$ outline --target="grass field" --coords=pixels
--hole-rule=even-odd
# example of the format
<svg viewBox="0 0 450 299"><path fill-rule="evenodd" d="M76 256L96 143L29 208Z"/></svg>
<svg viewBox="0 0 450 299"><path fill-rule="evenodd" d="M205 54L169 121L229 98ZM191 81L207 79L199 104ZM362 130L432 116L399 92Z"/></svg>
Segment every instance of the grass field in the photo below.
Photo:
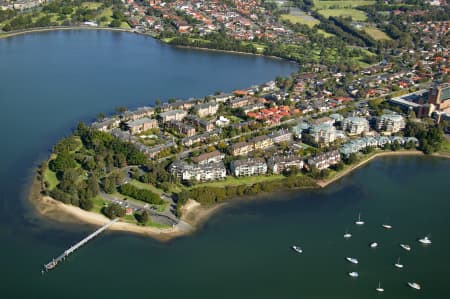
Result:
<svg viewBox="0 0 450 299"><path fill-rule="evenodd" d="M320 23L320 21L311 17L307 16L292 15L286 14L281 15L281 17L282 20L286 20L294 24L298 23L306 25L310 27L312 27Z"/></svg>
<svg viewBox="0 0 450 299"><path fill-rule="evenodd" d="M135 180L133 180L129 182L129 183L134 186L141 189L145 189L157 194L161 195L163 192L163 190L159 189L154 186L150 184L143 183L139 181Z"/></svg>
<svg viewBox="0 0 450 299"><path fill-rule="evenodd" d="M336 17L351 17L353 21L365 21L367 18L365 12L358 10L350 8L340 8L336 9L322 9L318 11L320 14L327 18L331 16Z"/></svg>
<svg viewBox="0 0 450 299"><path fill-rule="evenodd" d="M359 0L351 1L353 0L335 1L330 1L314 0L313 2L315 8L320 10L325 9L349 8L353 8L355 7L367 5L371 5L375 4L376 1L372 0Z"/></svg>
<svg viewBox="0 0 450 299"><path fill-rule="evenodd" d="M256 183L275 180L282 179L285 177L282 175L271 175L269 176L254 176L237 178L229 176L224 180L220 181L201 183L194 186L194 188L201 187L224 187L234 185L250 185Z"/></svg>
<svg viewBox="0 0 450 299"><path fill-rule="evenodd" d="M51 169L46 169L46 170L43 175L44 179L44 181L48 184L48 188L49 190L53 190L59 183L59 181L57 177L56 178L56 173L50 170Z"/></svg>
<svg viewBox="0 0 450 299"><path fill-rule="evenodd" d="M389 36L387 36L387 34L380 30L374 27L366 27L368 28L364 28L365 32L373 38L373 39L378 40L390 40Z"/></svg>

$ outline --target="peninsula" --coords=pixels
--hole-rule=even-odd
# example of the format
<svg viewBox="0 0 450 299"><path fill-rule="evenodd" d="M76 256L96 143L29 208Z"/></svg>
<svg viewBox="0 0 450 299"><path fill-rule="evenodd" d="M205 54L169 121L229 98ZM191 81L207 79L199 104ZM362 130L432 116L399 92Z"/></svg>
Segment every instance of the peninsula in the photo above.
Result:
<svg viewBox="0 0 450 299"><path fill-rule="evenodd" d="M123 30L151 36L171 45L266 55L299 62L300 70L288 77L277 77L272 81L227 93L219 92L200 98L184 100L176 99L155 100L146 107L133 108L115 107L114 112L98 114L96 121L90 124L79 123L74 132L55 145L49 158L39 168L33 194L42 211L63 209L93 223L101 223L117 217L122 219L111 228L137 231L166 238L190 232L195 225L227 200L283 190L324 186L376 156L390 154L448 154L450 147L448 139L450 112L448 13L442 6L428 3L390 4L379 1L339 2L330 7L328 1L294 1L275 3L271 1L145 1L59 1L46 2L26 1L0 1L0 38L34 30L82 28Z"/></svg>

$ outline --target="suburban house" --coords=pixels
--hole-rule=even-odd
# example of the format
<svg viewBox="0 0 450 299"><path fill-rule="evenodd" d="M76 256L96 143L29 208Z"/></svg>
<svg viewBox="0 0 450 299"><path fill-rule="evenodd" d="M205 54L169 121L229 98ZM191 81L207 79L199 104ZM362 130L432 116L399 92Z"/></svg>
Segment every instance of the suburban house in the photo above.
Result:
<svg viewBox="0 0 450 299"><path fill-rule="evenodd" d="M217 163L211 163L202 165L194 164L188 164L182 161L174 161L169 167L169 171L178 178L182 180L189 180L204 181L224 179L226 178L226 170L225 166L222 161Z"/></svg>
<svg viewBox="0 0 450 299"><path fill-rule="evenodd" d="M341 160L341 156L339 151L338 150L334 150L332 151L320 154L312 158L308 159L308 163L310 167L314 167L318 169L318 170L322 170L327 168L333 165L338 164Z"/></svg>
<svg viewBox="0 0 450 299"><path fill-rule="evenodd" d="M240 176L249 176L265 174L267 171L267 166L266 162L264 158L255 158L253 159L235 160L231 162L230 167L232 174L237 177Z"/></svg>
<svg viewBox="0 0 450 299"><path fill-rule="evenodd" d="M212 163L217 163L223 160L225 156L224 154L216 150L216 151L211 152L202 154L196 157L193 157L191 160L195 163L201 165Z"/></svg>
<svg viewBox="0 0 450 299"><path fill-rule="evenodd" d="M118 118L107 118L103 120L98 122L94 122L91 126L93 129L101 131L106 132L119 127L120 121Z"/></svg>
<svg viewBox="0 0 450 299"><path fill-rule="evenodd" d="M173 120L177 121L181 121L182 120L187 116L187 112L183 110L169 110L171 111L164 112L159 115L163 123L168 122Z"/></svg>
<svg viewBox="0 0 450 299"><path fill-rule="evenodd" d="M155 119L147 118L149 117L146 117L131 121L127 121L126 125L131 134L138 134L153 128L158 128L158 121Z"/></svg>
<svg viewBox="0 0 450 299"><path fill-rule="evenodd" d="M195 107L194 109L196 113L199 117L205 117L210 115L214 115L217 113L219 106L219 104L213 102L209 102L207 103L203 103L196 106Z"/></svg>
<svg viewBox="0 0 450 299"><path fill-rule="evenodd" d="M250 98L249 97L245 97L243 98L237 98L229 101L229 107L232 109L240 108L248 105L251 103L255 102L253 101L250 102Z"/></svg>
<svg viewBox="0 0 450 299"><path fill-rule="evenodd" d="M285 170L289 170L293 168L296 168L300 170L303 168L304 164L303 160L298 156L290 155L292 156L278 156L272 157L268 159L268 168L273 172L271 173L277 174L281 173Z"/></svg>

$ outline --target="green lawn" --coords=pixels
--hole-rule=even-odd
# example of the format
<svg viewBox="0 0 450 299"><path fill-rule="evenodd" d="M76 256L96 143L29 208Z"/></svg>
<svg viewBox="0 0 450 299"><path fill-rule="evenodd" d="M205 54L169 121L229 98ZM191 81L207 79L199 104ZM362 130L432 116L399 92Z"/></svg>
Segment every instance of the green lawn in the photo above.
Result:
<svg viewBox="0 0 450 299"><path fill-rule="evenodd" d="M160 195L163 193L163 190L159 189L154 186L150 184L143 183L139 181L135 180L131 180L133 181L130 181L130 184L136 187L141 189L145 189Z"/></svg>
<svg viewBox="0 0 450 299"><path fill-rule="evenodd" d="M377 1L371 0L356 0L354 1L350 0L336 1L332 1L314 0L313 2L316 9L326 9L347 8L352 8L360 6L369 5L373 5Z"/></svg>
<svg viewBox="0 0 450 299"><path fill-rule="evenodd" d="M48 188L49 190L53 190L59 183L59 181L57 177L56 178L56 173L47 168L43 175L44 179L44 181L48 184Z"/></svg>
<svg viewBox="0 0 450 299"><path fill-rule="evenodd" d="M311 17L306 15L304 16L296 15L282 14L281 17L282 20L286 20L294 24L298 23L306 25L310 27L312 27L320 23L320 21Z"/></svg>
<svg viewBox="0 0 450 299"><path fill-rule="evenodd" d="M332 37L335 35L330 33L329 33L321 29L318 29L318 33L324 35L325 38Z"/></svg>
<svg viewBox="0 0 450 299"><path fill-rule="evenodd" d="M103 3L95 2L84 2L83 4L82 2L82 7L90 9L98 9L102 4Z"/></svg>
<svg viewBox="0 0 450 299"><path fill-rule="evenodd" d="M267 176L254 176L235 178L237 177L227 176L226 180L211 182L207 182L198 184L194 186L194 188L201 187L224 187L234 185L250 185L256 183L281 179L285 178L284 177L283 175L271 175Z"/></svg>
<svg viewBox="0 0 450 299"><path fill-rule="evenodd" d="M331 16L336 17L351 17L353 21L366 21L367 19L365 12L358 10L350 8L341 8L337 9L322 9L318 11L320 14L327 18Z"/></svg>
<svg viewBox="0 0 450 299"><path fill-rule="evenodd" d="M442 145L441 151L439 152L446 154L450 154L450 141L446 140Z"/></svg>
<svg viewBox="0 0 450 299"><path fill-rule="evenodd" d="M377 28L373 27L366 27L368 28L364 28L365 32L373 38L373 39L378 40L390 40L389 36L385 33Z"/></svg>

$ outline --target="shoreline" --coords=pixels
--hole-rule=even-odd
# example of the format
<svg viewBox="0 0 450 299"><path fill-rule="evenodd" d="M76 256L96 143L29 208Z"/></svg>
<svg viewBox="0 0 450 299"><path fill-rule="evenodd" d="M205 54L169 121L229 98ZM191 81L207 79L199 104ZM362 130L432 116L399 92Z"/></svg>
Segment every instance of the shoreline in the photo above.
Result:
<svg viewBox="0 0 450 299"><path fill-rule="evenodd" d="M202 225L223 207L227 205L227 202L222 203L209 206L203 206L196 201L189 199L187 203L182 207L182 216L178 225L171 228L159 228L147 226L142 226L120 221L112 225L109 230L113 231L126 232L147 236L162 242L166 242L179 237L191 235L200 229ZM103 225L111 220L105 216L97 213L86 211L74 206L60 202L48 196L41 195L40 191L41 186L36 174L31 185L28 196L31 203L35 208L35 211L39 216L48 218L55 221L77 224L81 222L97 226ZM324 188L346 176L379 157L400 156L426 156L420 151L412 150L406 151L394 151L377 153L339 173L334 177L330 179L317 181L317 188ZM435 153L431 157L450 159L450 155Z"/></svg>
<svg viewBox="0 0 450 299"><path fill-rule="evenodd" d="M324 188L338 180L344 177L375 159L379 157L394 156L422 156L426 155L422 152L417 150L405 150L401 151L396 151L382 152L376 153L371 156L344 170L338 173L334 177L327 180L317 180L317 184L320 188ZM439 155L435 157L440 157Z"/></svg>
<svg viewBox="0 0 450 299"><path fill-rule="evenodd" d="M32 28L14 31L12 32L0 33L0 39L6 39L12 37L34 33L55 31L64 30L90 30L109 31L113 31L136 34L139 35L155 39L165 45L168 45L176 48L194 50L215 52L232 54L237 55L244 55L264 57L269 59L282 60L299 65L296 61L275 56L268 56L263 54L257 53L244 52L228 50L214 49L202 47L187 46L179 45L173 45L158 38L149 34L138 32L131 29L108 27L100 27L84 26L81 25L77 26L58 26L52 27Z"/></svg>

